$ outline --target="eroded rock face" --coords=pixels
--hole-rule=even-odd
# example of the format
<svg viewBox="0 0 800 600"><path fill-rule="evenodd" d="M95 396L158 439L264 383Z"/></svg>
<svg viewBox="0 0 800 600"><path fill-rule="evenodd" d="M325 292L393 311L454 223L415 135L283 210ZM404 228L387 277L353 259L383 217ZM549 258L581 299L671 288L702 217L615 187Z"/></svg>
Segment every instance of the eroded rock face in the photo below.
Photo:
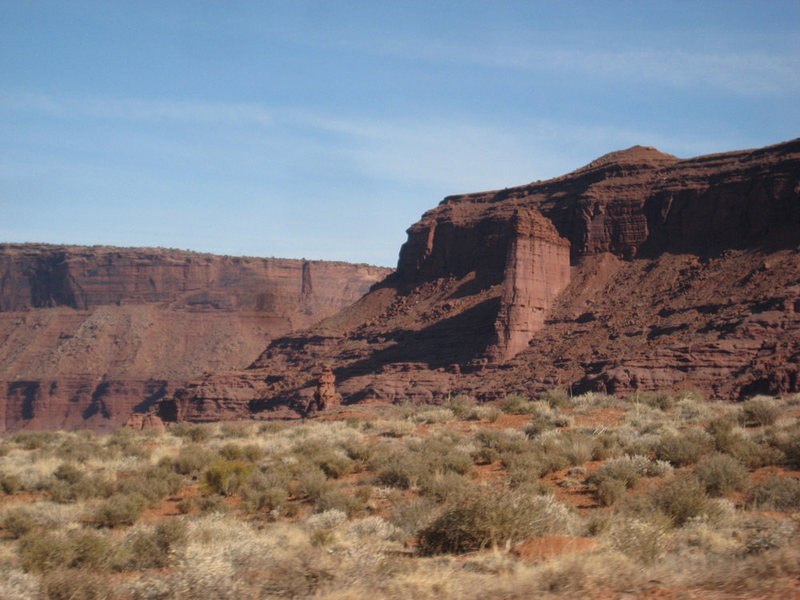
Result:
<svg viewBox="0 0 800 600"><path fill-rule="evenodd" d="M494 362L504 362L524 350L537 332L544 327L545 318L557 296L569 284L570 272L569 243L559 236L552 224L537 212L522 209L517 211L512 222L514 234L509 244L504 271L500 307L495 324L496 339L487 352L488 358Z"/></svg>
<svg viewBox="0 0 800 600"><path fill-rule="evenodd" d="M391 270L364 265L318 261L232 257L159 249L53 246L35 244L0 244L0 429L39 428L111 428L121 425L132 412L144 413L157 401L207 371L224 370L248 365L273 338L310 325L355 301Z"/></svg>
<svg viewBox="0 0 800 600"><path fill-rule="evenodd" d="M624 393L634 390L697 389L723 399L761 391L799 391L797 361L800 356L800 327L794 290L800 289L800 139L775 146L683 160L643 146L613 153L560 178L493 192L448 197L410 228L395 273L351 306L310 329L276 339L247 370L208 377L162 402L164 408L184 403L183 418L201 420L212 414L203 408L223 397L243 415L259 418L300 414L317 383L307 375L321 362L331 364L343 402L390 401L438 402L447 393L467 392L487 400L513 390L532 394L549 387Z"/></svg>
<svg viewBox="0 0 800 600"><path fill-rule="evenodd" d="M335 386L335 376L329 366L325 365L323 368L318 380L317 386L307 412L324 410L340 405L340 400L336 393Z"/></svg>

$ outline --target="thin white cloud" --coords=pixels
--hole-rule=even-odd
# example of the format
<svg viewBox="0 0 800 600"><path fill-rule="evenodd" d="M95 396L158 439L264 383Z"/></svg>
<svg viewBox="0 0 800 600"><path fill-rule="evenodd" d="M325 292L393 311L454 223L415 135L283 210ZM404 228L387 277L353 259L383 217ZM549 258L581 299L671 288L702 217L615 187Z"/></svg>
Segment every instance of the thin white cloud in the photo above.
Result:
<svg viewBox="0 0 800 600"><path fill-rule="evenodd" d="M613 51L553 45L544 47L523 43L483 45L471 41L470 45L420 40L385 40L377 44L361 44L357 42L343 42L367 53L377 53L400 58L531 72L547 72L603 78L614 81L643 81L681 88L718 89L744 96L754 97L800 93L800 57L796 54L767 53L754 51L698 52L680 49L663 50L643 48L633 48Z"/></svg>
<svg viewBox="0 0 800 600"><path fill-rule="evenodd" d="M147 121L170 121L220 123L270 127L274 122L274 114L262 105L251 103L227 103L190 100L155 100L131 98L125 99L92 97L58 96L28 92L0 91L0 105L9 109L36 112L56 117L85 116L96 118Z"/></svg>
<svg viewBox="0 0 800 600"><path fill-rule="evenodd" d="M204 144L186 144L178 139L132 130L127 134L130 145L148 153L200 160L213 160L218 153L224 152L226 161L242 159L240 163L261 170L266 156L287 168L294 160L296 171L308 174L316 168L310 157L327 157L326 163L347 167L366 177L403 182L417 182L450 192L492 188L558 176L606 152L639 144L653 145L663 150L685 156L730 149L737 144L732 140L695 140L640 130L563 121L533 119L507 124L438 119L374 118L342 116L253 104L133 98L69 97L0 91L0 107L67 118L74 116L98 119L158 122L168 120L192 125L205 123L236 124L243 126L245 134L228 143L223 150L218 146L220 138L213 137Z"/></svg>

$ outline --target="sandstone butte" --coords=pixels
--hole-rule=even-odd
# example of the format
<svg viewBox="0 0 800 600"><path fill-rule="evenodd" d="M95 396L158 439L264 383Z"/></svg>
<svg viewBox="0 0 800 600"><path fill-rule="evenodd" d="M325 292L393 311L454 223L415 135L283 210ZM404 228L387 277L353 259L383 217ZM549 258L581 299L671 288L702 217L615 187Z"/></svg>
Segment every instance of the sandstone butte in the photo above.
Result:
<svg viewBox="0 0 800 600"><path fill-rule="evenodd" d="M573 393L698 390L710 397L734 400L755 393L799 392L798 361L800 350L800 139L765 148L683 159L641 145L609 154L562 177L497 191L447 197L410 228L395 271L354 304L308 328L274 339L248 368L209 374L162 398L152 410L164 420L200 422L227 419L295 418L312 404L322 371L332 369L336 393L344 404L367 402L438 402L449 394L466 393L485 400L515 392L531 395L555 386Z"/></svg>
<svg viewBox="0 0 800 600"><path fill-rule="evenodd" d="M567 175L514 188L448 197L409 228L396 269L356 302L309 327L276 337L248 367L231 369L218 363L194 364L209 372L178 388L114 408L115 415L136 409L136 423L151 419L199 422L219 420L293 418L313 407L366 402L438 402L449 394L468 393L486 401L515 391L532 396L553 386L573 393L698 390L710 397L734 400L755 393L799 392L798 361L800 350L800 139L764 148L682 159L640 146L609 154ZM25 412L32 405L21 392L8 407ZM243 344L244 327L224 337L227 344ZM92 402L88 412L111 408ZM186 356L197 356L187 340ZM192 292L211 299L212 291Z"/></svg>
<svg viewBox="0 0 800 600"><path fill-rule="evenodd" d="M60 246L36 244L0 244L0 430L74 428L110 429L119 426L136 413L130 423L140 426L159 425L154 413L145 414L160 399L208 371L242 368L252 362L271 339L308 326L352 303L388 274L390 269L336 262L219 256L167 249Z"/></svg>

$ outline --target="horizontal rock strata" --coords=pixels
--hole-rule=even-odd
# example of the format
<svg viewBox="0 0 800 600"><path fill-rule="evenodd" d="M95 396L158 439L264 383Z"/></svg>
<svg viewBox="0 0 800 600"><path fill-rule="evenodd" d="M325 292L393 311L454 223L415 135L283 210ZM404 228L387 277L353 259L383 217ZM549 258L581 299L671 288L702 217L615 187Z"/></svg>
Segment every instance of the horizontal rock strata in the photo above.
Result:
<svg viewBox="0 0 800 600"><path fill-rule="evenodd" d="M160 402L157 411L165 417L201 421L232 416L262 418L300 414L313 394L323 364L331 365L343 403L378 401L438 402L449 393L468 392L486 400L513 390L533 394L548 387L626 393L631 391L697 389L714 396L734 399L748 393L798 391L800 255L800 139L774 146L683 160L644 146L612 153L557 179L497 191L448 197L408 229L408 240L401 249L397 271L353 305L308 329L275 339L247 369L199 379Z"/></svg>
<svg viewBox="0 0 800 600"><path fill-rule="evenodd" d="M1 244L0 249L0 429L39 428L111 428L122 424L133 411L144 412L161 398L207 372L248 366L271 339L309 325L354 302L392 270L369 266L334 262L218 256L173 250L21 244Z"/></svg>

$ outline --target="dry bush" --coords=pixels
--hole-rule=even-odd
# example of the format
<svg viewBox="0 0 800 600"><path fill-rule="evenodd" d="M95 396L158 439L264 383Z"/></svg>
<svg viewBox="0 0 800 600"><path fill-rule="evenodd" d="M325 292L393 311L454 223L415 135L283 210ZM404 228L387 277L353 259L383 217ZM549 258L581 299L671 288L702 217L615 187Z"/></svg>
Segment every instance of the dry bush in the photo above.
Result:
<svg viewBox="0 0 800 600"><path fill-rule="evenodd" d="M743 465L733 457L723 454L717 454L705 460L696 466L695 473L700 482L704 485L707 492L713 496L720 496L743 488L748 479L747 472Z"/></svg>
<svg viewBox="0 0 800 600"><path fill-rule="evenodd" d="M500 403L499 408L504 412L508 414L528 414L532 409L532 404L529 399L518 393L513 393L505 396L505 397Z"/></svg>
<svg viewBox="0 0 800 600"><path fill-rule="evenodd" d="M682 474L664 483L651 494L652 502L655 507L670 519L676 527L680 527L691 519L703 515L707 515L712 511L713 507L705 491L703 484L693 475Z"/></svg>
<svg viewBox="0 0 800 600"><path fill-rule="evenodd" d="M11 534L13 538L18 538L39 526L39 524L29 509L21 507L6 511L0 523L3 528Z"/></svg>
<svg viewBox="0 0 800 600"><path fill-rule="evenodd" d="M183 483L183 477L175 473L170 469L163 466L156 466L132 473L120 482L117 488L118 493L126 495L133 495L137 494L143 497L150 503L154 503L176 493L181 487Z"/></svg>
<svg viewBox="0 0 800 600"><path fill-rule="evenodd" d="M472 495L450 506L420 532L420 550L423 554L460 553L477 550L487 547L513 543L537 536L568 531L573 520L567 509L549 497L528 495L505 490L481 488Z"/></svg>
<svg viewBox="0 0 800 600"><path fill-rule="evenodd" d="M74 529L58 533L33 531L20 538L18 546L19 560L26 571L39 573L63 568L90 569L96 571L101 571L116 566L121 549L115 538L105 533L88 531L81 529Z"/></svg>
<svg viewBox="0 0 800 600"><path fill-rule="evenodd" d="M4 474L0 476L0 492L9 495L16 493L22 489L22 482L19 476L15 474Z"/></svg>
<svg viewBox="0 0 800 600"><path fill-rule="evenodd" d="M135 529L127 534L124 541L125 555L124 565L126 569L139 570L167 567L174 562L176 551L188 542L188 529L186 524L182 519L172 518L161 521L154 527L141 528Z"/></svg>
<svg viewBox="0 0 800 600"><path fill-rule="evenodd" d="M747 505L753 508L786 511L800 511L800 480L786 476L774 476L765 482L754 486L747 493Z"/></svg>
<svg viewBox="0 0 800 600"><path fill-rule="evenodd" d="M181 448L179 454L173 459L165 458L158 465L171 467L177 473L183 475L194 475L200 472L213 460L214 456L212 452L199 444L190 444Z"/></svg>
<svg viewBox="0 0 800 600"><path fill-rule="evenodd" d="M225 460L219 460L210 464L203 473L201 481L204 492L208 494L218 494L224 496L230 496L236 493L242 486L247 479L251 476L255 469L253 465L239 461Z"/></svg>
<svg viewBox="0 0 800 600"><path fill-rule="evenodd" d="M45 573L42 577L39 597L43 600L105 600L118 597L110 580L106 577L86 569L58 569Z"/></svg>
<svg viewBox="0 0 800 600"><path fill-rule="evenodd" d="M173 435L184 439L184 440L196 443L201 443L209 440L212 436L212 431L210 427L205 425L194 425L184 422L173 424L169 429L169 433Z"/></svg>
<svg viewBox="0 0 800 600"><path fill-rule="evenodd" d="M402 531L408 537L413 537L422 529L431 523L437 515L439 511L439 505L430 498L415 498L408 500L401 500L393 504L390 516L390 522Z"/></svg>
<svg viewBox="0 0 800 600"><path fill-rule="evenodd" d="M597 485L596 494L598 500L602 506L612 506L624 498L626 491L626 485L623 481L615 479L601 480Z"/></svg>
<svg viewBox="0 0 800 600"><path fill-rule="evenodd" d="M663 435L654 448L656 457L660 460L664 460L679 468L696 463L700 458L711 451L713 441L705 431L690 429L677 434Z"/></svg>
<svg viewBox="0 0 800 600"><path fill-rule="evenodd" d="M774 399L766 396L757 396L744 402L740 407L738 413L738 419L741 424L747 427L766 426L774 424L782 412Z"/></svg>
<svg viewBox="0 0 800 600"><path fill-rule="evenodd" d="M332 510L338 510L344 512L349 518L364 509L364 504L356 497L344 491L337 489L330 489L321 493L315 500L315 507L321 512Z"/></svg>
<svg viewBox="0 0 800 600"><path fill-rule="evenodd" d="M105 527L115 527L123 525L131 525L137 521L148 505L148 501L145 497L138 493L133 493L129 494L117 494L111 497L98 507L94 513L93 520L99 525Z"/></svg>
<svg viewBox="0 0 800 600"><path fill-rule="evenodd" d="M613 548L625 554L638 562L648 565L652 564L664 556L666 552L669 533L670 521L651 515L647 516L619 515L623 518L615 518L603 534L603 539L609 543Z"/></svg>
<svg viewBox="0 0 800 600"><path fill-rule="evenodd" d="M450 410L458 419L462 420L475 419L477 404L476 400L472 397L465 394L459 394L455 396L448 396L442 404L443 407Z"/></svg>

